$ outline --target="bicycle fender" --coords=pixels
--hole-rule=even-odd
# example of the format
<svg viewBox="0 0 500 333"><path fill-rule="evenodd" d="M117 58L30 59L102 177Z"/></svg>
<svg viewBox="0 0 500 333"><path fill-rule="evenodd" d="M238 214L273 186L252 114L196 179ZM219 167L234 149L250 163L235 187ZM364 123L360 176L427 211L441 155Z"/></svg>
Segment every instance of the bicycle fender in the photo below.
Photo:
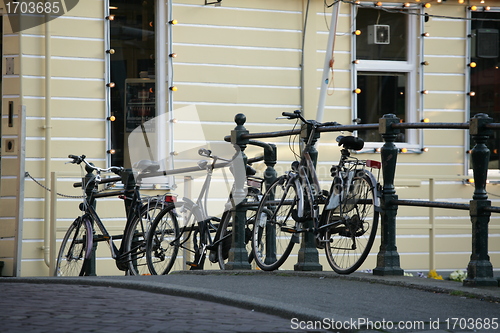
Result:
<svg viewBox="0 0 500 333"><path fill-rule="evenodd" d="M364 170L365 175L369 178L373 186L374 197L375 199L374 206L377 211L380 211L380 209L381 201L380 203L381 197L381 192L380 194L378 183L374 175L370 172L366 170Z"/></svg>

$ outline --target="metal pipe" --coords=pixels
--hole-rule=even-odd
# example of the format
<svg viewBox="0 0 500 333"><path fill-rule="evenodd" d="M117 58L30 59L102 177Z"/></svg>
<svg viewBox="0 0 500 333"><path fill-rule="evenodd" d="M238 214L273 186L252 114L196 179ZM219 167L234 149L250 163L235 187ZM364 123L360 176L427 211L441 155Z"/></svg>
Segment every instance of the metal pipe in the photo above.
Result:
<svg viewBox="0 0 500 333"><path fill-rule="evenodd" d="M436 202L416 200L391 200L390 204L394 205L407 206L431 207L439 208L458 209L465 210L469 210L471 205L467 204L463 204L444 202Z"/></svg>
<svg viewBox="0 0 500 333"><path fill-rule="evenodd" d="M45 131L45 183L48 187L51 176L51 149L52 151L51 142L52 134L51 111L51 45L50 22L50 14L46 14L45 31L45 123L44 127ZM44 243L42 249L44 253L44 261L47 266L50 267L50 231L51 209L51 197L50 192L46 191L45 193L44 226Z"/></svg>
<svg viewBox="0 0 500 333"><path fill-rule="evenodd" d="M329 79L330 69L333 70L333 66L334 60L333 53L335 41L339 11L341 1L336 1L333 5L332 15L329 34L325 58L323 70L323 74L322 79L320 83L320 92L317 111L316 118L317 121L322 121L324 112L324 108L329 84Z"/></svg>
<svg viewBox="0 0 500 333"><path fill-rule="evenodd" d="M51 190L50 195L51 193L50 222L49 249L49 276L55 273L56 261L56 238L57 216L57 176L56 172L51 172Z"/></svg>
<svg viewBox="0 0 500 333"><path fill-rule="evenodd" d="M435 259L435 221L434 208L429 206L429 270L436 270ZM435 181L432 177L429 180L429 200L434 202L434 191Z"/></svg>

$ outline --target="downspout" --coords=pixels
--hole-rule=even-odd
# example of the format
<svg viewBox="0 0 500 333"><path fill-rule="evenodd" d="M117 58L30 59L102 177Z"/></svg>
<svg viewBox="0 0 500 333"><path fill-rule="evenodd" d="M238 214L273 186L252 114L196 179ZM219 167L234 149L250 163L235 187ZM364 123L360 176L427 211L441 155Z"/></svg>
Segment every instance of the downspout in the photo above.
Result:
<svg viewBox="0 0 500 333"><path fill-rule="evenodd" d="M328 40L323 71L322 80L320 86L320 93L317 111L316 120L321 122L323 118L325 102L328 88L329 84L329 74L331 67L333 71L333 60L334 62L333 53L334 47L337 27L337 23L341 1L336 1L333 5L332 15Z"/></svg>
<svg viewBox="0 0 500 333"><path fill-rule="evenodd" d="M50 14L46 14L45 33L45 123L44 127L45 133L45 183L48 188L50 186L51 172L51 139L52 135L51 112L51 49L50 18ZM49 191L45 191L44 220L44 243L42 249L44 253L44 261L47 266L50 267L50 218L51 196Z"/></svg>

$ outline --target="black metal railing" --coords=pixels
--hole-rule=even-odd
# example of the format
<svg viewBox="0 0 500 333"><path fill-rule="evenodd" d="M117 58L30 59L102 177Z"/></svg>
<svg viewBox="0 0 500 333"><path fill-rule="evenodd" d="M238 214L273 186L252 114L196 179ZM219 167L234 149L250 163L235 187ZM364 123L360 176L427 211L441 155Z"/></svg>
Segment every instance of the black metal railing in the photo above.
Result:
<svg viewBox="0 0 500 333"><path fill-rule="evenodd" d="M492 211L500 214L500 207L492 207L485 190L487 178L489 157L490 153L486 145L487 139L492 135L492 131L500 129L500 124L493 123L493 119L484 114L477 114L467 123L403 123L393 114L386 114L380 119L378 124L345 125L321 127L318 132L350 131L372 129L378 129L383 139L384 143L380 151L382 166L381 228L381 243L377 258L377 265L372 273L376 275L403 275L403 271L400 266L400 258L396 244L396 217L399 206L429 207L465 210L469 210L472 224L472 252L467 269L469 275L463 284L469 286L497 286L499 282L493 275L493 268L488 255L488 225ZM401 129L461 129L468 130L475 145L471 152L472 166L474 181L474 194L469 204L416 200L399 200L394 184L399 149L395 146L395 141ZM246 118L243 114L236 114L235 119L237 126L225 140L240 148L243 154L247 145L252 144L251 139L258 139L280 137L301 134L301 129L259 133L250 133L244 126ZM303 237L295 270L322 270L314 240L309 237ZM236 210L237 215L235 228L244 228L245 206L243 202ZM267 149L268 159L274 163L268 163L268 171L276 178L276 172L272 170L276 162L276 151L275 146L272 150ZM245 268L249 267L248 263L238 261L245 259L233 255L229 269ZM246 252L244 243L236 237L233 241L234 253Z"/></svg>

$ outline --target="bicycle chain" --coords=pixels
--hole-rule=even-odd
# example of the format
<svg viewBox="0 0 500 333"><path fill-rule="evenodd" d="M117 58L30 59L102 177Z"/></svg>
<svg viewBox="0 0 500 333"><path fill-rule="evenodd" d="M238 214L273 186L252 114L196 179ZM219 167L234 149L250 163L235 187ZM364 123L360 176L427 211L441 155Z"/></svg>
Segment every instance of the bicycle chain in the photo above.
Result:
<svg viewBox="0 0 500 333"><path fill-rule="evenodd" d="M52 190L39 182L34 177L29 174L29 172L25 172L25 177L29 177L32 180L38 185L44 189L49 192L52 192ZM71 198L82 199L87 197L85 196L76 196L68 195L57 192L56 193L56 194L62 197ZM105 188L97 192L98 193L102 192L108 189L109 187L110 186L106 186Z"/></svg>

